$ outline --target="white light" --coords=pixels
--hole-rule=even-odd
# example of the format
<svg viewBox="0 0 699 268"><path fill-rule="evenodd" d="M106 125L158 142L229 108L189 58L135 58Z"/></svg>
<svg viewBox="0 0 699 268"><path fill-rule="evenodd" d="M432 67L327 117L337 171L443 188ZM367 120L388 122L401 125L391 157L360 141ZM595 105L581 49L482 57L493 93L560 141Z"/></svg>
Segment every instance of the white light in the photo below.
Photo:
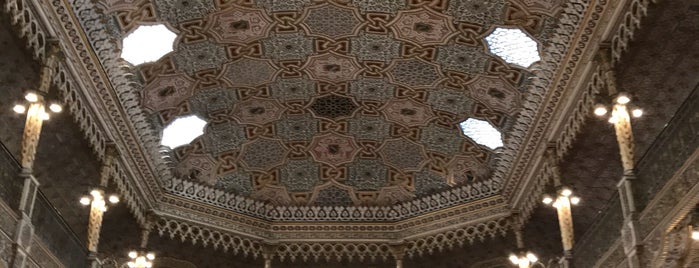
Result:
<svg viewBox="0 0 699 268"><path fill-rule="evenodd" d="M18 104L13 107L13 110L15 113L22 114L26 112L26 107L24 105Z"/></svg>
<svg viewBox="0 0 699 268"><path fill-rule="evenodd" d="M138 255L139 254L135 251L132 251L128 253L128 257L132 259L135 259Z"/></svg>
<svg viewBox="0 0 699 268"><path fill-rule="evenodd" d="M618 118L615 116L611 116L608 121L608 122L612 124L616 124L618 122Z"/></svg>
<svg viewBox="0 0 699 268"><path fill-rule="evenodd" d="M597 105L594 111L594 114L598 116L604 116L608 112L607 108L603 105Z"/></svg>
<svg viewBox="0 0 699 268"><path fill-rule="evenodd" d="M644 110L636 108L638 109L633 109L632 112L632 116L637 118L642 116L643 115L643 111Z"/></svg>
<svg viewBox="0 0 699 268"><path fill-rule="evenodd" d="M89 197L85 196L82 196L80 200L80 204L84 205L85 206L89 205L91 201Z"/></svg>
<svg viewBox="0 0 699 268"><path fill-rule="evenodd" d="M527 253L526 258L532 263L536 263L538 261L538 257L537 257L532 253Z"/></svg>
<svg viewBox="0 0 699 268"><path fill-rule="evenodd" d="M155 258L155 254L153 253L148 253L146 256L147 259L150 260L154 260Z"/></svg>
<svg viewBox="0 0 699 268"><path fill-rule="evenodd" d="M118 196L114 195L110 195L109 198L109 202L113 204L115 204L119 202L120 200Z"/></svg>
<svg viewBox="0 0 699 268"><path fill-rule="evenodd" d="M698 241L699 241L699 231L695 230L693 231L691 236L693 240Z"/></svg>
<svg viewBox="0 0 699 268"><path fill-rule="evenodd" d="M38 95L34 93L30 92L25 95L25 99L30 102L37 102L38 100Z"/></svg>
<svg viewBox="0 0 699 268"><path fill-rule="evenodd" d="M463 134L467 136L477 143L488 147L491 149L495 149L503 146L502 137L501 133L490 124L489 122L472 118L470 118L460 123Z"/></svg>
<svg viewBox="0 0 699 268"><path fill-rule="evenodd" d="M551 204L553 201L553 199L551 197L547 196L543 198L542 202L547 205Z"/></svg>
<svg viewBox="0 0 699 268"><path fill-rule="evenodd" d="M619 104L626 104L630 102L630 98L626 95L622 95L624 94L617 96L616 102Z"/></svg>
<svg viewBox="0 0 699 268"><path fill-rule="evenodd" d="M570 196L572 195L572 191L569 189L566 188L561 191L561 195L565 196L566 197Z"/></svg>
<svg viewBox="0 0 699 268"><path fill-rule="evenodd" d="M39 116L40 119L45 121L50 119L50 115L44 111L40 111Z"/></svg>
<svg viewBox="0 0 699 268"><path fill-rule="evenodd" d="M101 194L99 190L93 190L90 192L90 196L91 195L96 198L101 197Z"/></svg>
<svg viewBox="0 0 699 268"><path fill-rule="evenodd" d="M516 255L512 254L509 257L509 259L512 263L516 265L519 264L519 259Z"/></svg>
<svg viewBox="0 0 699 268"><path fill-rule="evenodd" d="M49 108L52 112L57 113L63 112L62 111L62 106L56 103L51 103L53 104L50 104Z"/></svg>
<svg viewBox="0 0 699 268"><path fill-rule="evenodd" d="M489 50L494 54L501 58L506 62L527 68L533 63L541 60L539 54L537 42L536 42L526 34L519 29L503 28L496 28L492 33L485 38L488 44Z"/></svg>
<svg viewBox="0 0 699 268"><path fill-rule="evenodd" d="M570 198L570 200L571 204L576 205L580 203L581 199L578 197L574 197Z"/></svg>
<svg viewBox="0 0 699 268"><path fill-rule="evenodd" d="M173 43L177 36L174 32L170 31L166 26L159 24L160 25L144 26L145 25L140 26L130 34L123 39L123 47L121 55L122 58L134 65L138 65L143 63L156 61L166 54L173 50Z"/></svg>
<svg viewBox="0 0 699 268"><path fill-rule="evenodd" d="M193 115L182 117L176 119L164 128L162 137L161 144L167 146L172 149L189 143L196 138L203 134L203 132L206 122L198 117Z"/></svg>

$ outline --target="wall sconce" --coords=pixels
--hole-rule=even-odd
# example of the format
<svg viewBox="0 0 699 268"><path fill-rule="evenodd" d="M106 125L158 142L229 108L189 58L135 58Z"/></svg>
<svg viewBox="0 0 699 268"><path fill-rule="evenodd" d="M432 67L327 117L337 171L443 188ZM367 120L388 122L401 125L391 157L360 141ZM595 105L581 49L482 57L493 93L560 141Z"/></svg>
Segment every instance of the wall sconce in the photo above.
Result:
<svg viewBox="0 0 699 268"><path fill-rule="evenodd" d="M126 263L129 268L149 268L153 266L153 262L155 259L155 254L152 252L148 252L144 250L134 250L130 252L129 251L128 256L130 259L130 261Z"/></svg>
<svg viewBox="0 0 699 268"><path fill-rule="evenodd" d="M48 105L49 111L46 110L44 104L44 96L37 91L27 90L24 97L25 101L22 103L18 103L14 105L12 109L15 113L20 114L26 113L35 115L39 118L45 121L50 118L49 112L54 113L60 113L63 109L61 105L58 101L52 100L48 101Z"/></svg>
<svg viewBox="0 0 699 268"><path fill-rule="evenodd" d="M638 118L643 115L643 110L637 107L628 107L632 99L630 95L623 92L616 95L610 108L609 106L602 103L595 104L594 109L594 114L600 117L602 117L608 114L610 110L612 111L611 115L608 120L612 124L616 123L619 119L620 116L624 116L623 112L628 113L628 108L631 108L631 116Z"/></svg>

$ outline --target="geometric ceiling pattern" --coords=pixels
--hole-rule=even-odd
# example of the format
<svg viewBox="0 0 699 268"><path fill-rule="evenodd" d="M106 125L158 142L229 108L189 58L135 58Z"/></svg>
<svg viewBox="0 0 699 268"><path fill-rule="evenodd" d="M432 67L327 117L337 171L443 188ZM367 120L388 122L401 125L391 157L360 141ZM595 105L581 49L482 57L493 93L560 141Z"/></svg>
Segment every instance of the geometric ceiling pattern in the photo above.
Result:
<svg viewBox="0 0 699 268"><path fill-rule="evenodd" d="M584 47L599 45L600 22L621 11L609 2L516 0L490 1L414 1L217 0L213 1L163 0L78 0L47 2L46 20L53 23L28 32L38 58L43 55L44 27L57 27L68 61L58 67L56 81L98 156L104 157L104 146L114 143L119 155L112 167L114 182L139 223L155 225L157 232L256 255L276 244L277 257L298 256L297 250L340 250L364 253L363 248L386 257L393 245L405 246L409 256L506 233L512 226L512 208L528 216L550 173L541 150L555 141L563 154L582 118L590 92L581 87L578 64L592 58ZM123 38L140 25L163 24L177 35L173 51L154 62L134 66L119 58ZM535 41L544 61L529 68L509 62L485 40L497 29L517 29ZM195 116L205 121L204 133L187 144L166 151L157 134L180 117ZM497 131L503 143L487 147L472 139L493 138L468 126L468 136L461 131L460 122L478 122ZM13 6L26 30L33 11L23 6Z"/></svg>
<svg viewBox="0 0 699 268"><path fill-rule="evenodd" d="M488 178L498 159L497 151L478 144L462 133L458 123L471 118L487 121L500 131L505 141L525 95L526 69L506 63L491 53L484 38L499 25L512 25L512 13L525 23L523 29L540 43L545 43L555 15L541 12L531 15L523 11L532 4L517 4L506 1L438 1L437 6L410 4L406 1L363 1L316 3L309 1L238 1L229 3L204 1L142 1L128 5L120 5L121 1L106 1L107 10L117 21L121 32L128 32L137 26L132 17L147 23L164 23L178 35L173 51L158 61L139 66L143 82L142 107L152 115L159 131L178 116L196 115L208 122L204 133L190 144L174 150L175 176L235 194L278 205L392 205ZM143 9L154 11L151 17L144 16Z"/></svg>

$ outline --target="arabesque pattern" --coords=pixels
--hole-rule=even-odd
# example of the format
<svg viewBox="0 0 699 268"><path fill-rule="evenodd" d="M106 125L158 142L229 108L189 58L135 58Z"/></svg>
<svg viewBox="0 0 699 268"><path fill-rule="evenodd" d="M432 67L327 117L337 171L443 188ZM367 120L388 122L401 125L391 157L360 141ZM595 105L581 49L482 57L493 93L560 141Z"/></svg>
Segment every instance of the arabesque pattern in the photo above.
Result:
<svg viewBox="0 0 699 268"><path fill-rule="evenodd" d="M489 165L498 161L487 148L476 146L458 130L458 123L468 118L478 118L494 122L507 140L507 119L515 116L521 107L521 77L528 74L488 53L483 38L491 24L507 20L509 6L504 0L481 5L474 1L427 6L399 0L314 3L310 1L260 1L202 4L178 17L170 11L178 4L158 0L156 21L166 22L180 34L174 52L157 62L141 68L147 92L142 104L167 121L180 115L196 113L209 122L204 135L190 145L176 150L176 165L185 179L234 191L238 194L267 201L274 194L293 195L273 200L298 204L323 204L319 196L330 190L320 187L329 181L348 188L350 205L382 204L405 201L457 185L471 183L463 174L483 180L493 171ZM447 167L457 159L479 159L472 165L461 165L475 170L461 170L454 184L454 170ZM234 187L216 180L250 178L249 187ZM192 154L209 156L216 168L212 174L209 161L193 161ZM532 28L531 36L539 36L545 29L544 24ZM250 176L231 176L232 172L243 172ZM535 15L542 24L548 15ZM136 5L146 5L149 1L139 0ZM205 167L195 167L196 163L207 163ZM117 20L125 16L113 13ZM312 170L297 172L313 166Z"/></svg>
<svg viewBox="0 0 699 268"><path fill-rule="evenodd" d="M325 216L307 216L310 210L292 206L273 206L290 204L291 198L277 195L279 202L264 203L252 201L241 196L263 196L267 193L285 193L272 172L249 171L239 162L242 145L215 157L215 161L223 168L218 175L245 174L234 178L250 178L251 188L241 187L241 192L215 190L185 178L172 177L166 161L149 164L150 158L158 158L156 136L132 88L140 89L119 62L116 45L99 38L112 38L131 30L136 24L166 21L180 33L179 44L206 42L208 38L206 20L192 15L210 16L233 6L230 2L217 1L212 11L205 7L188 12L181 18L173 19L154 11L153 2L142 0L126 6L118 1L105 1L105 14L95 11L93 2L77 0L72 7L66 7L64 2L56 1L49 5L58 12L48 14L48 20L62 33L69 32L66 42L75 46L66 53L85 62L76 73L64 63L58 69L62 75L54 81L71 102L71 109L100 157L106 140L116 137L124 141L118 145L124 156L116 168L117 185L139 221L144 222L146 207L169 202L177 211L181 205L165 195L155 179L164 180L164 190L196 201L190 210L203 211L212 208L196 205L202 202L239 213L277 220L326 219ZM514 178L524 177L526 161L514 161L513 157L521 151L522 159L531 159L543 133L533 131L532 139L523 137L528 133L527 126L533 124L542 129L548 125L551 115L570 77L552 79L552 74L560 68L569 73L579 59L579 53L573 52L572 60L566 57L569 46L584 47L592 39L599 13L607 12L607 1L600 1L599 7L589 12L587 2L573 0L563 8L563 16L551 19L557 8L548 4L557 1L521 1L506 4L501 18L511 23L511 9L518 11L521 27L544 43L553 42L552 46L545 46L545 59L536 72L540 79L525 88L520 83L528 74L497 59L489 58L484 73L504 80L520 91L526 91L522 100L524 115L505 124L511 118L476 100L468 115L488 119L512 137L501 158L487 163L504 163L489 167L500 180L508 177L502 173L511 170ZM360 109L354 116L368 116L384 118L377 108L383 105L368 98L356 96L348 90L355 81L340 82L310 81L304 58L280 61L263 55L260 38L254 41L222 43L231 63L245 58L265 62L272 73L258 85L233 85L237 80L225 79L221 67L196 71L190 76L196 83L194 95L206 90L219 88L234 94L207 106L208 102L182 101L175 107L156 112L162 121L186 113L205 114L210 123L238 122L230 116L214 113L222 103L243 101L254 97L274 99L286 109L278 120L258 126L241 126L247 142L263 139L276 140L279 147L288 149L288 159L310 159L304 152L310 137L293 142L278 135L276 126L292 116L302 115L312 119L315 126L310 132L349 134L347 121L331 122L308 114L306 98L283 100L270 92L270 82L292 78L314 83L310 95L325 94L350 95L357 100ZM407 179L415 185L433 185L426 189L415 189L415 193L432 194L436 192L453 195L443 201L436 195L410 201L410 207L404 203L389 207L368 207L370 212L387 211L359 217L369 220L400 219L465 203L474 199L461 197L471 186L450 189L441 183L445 173L444 160L428 154L428 163L418 172L399 172L390 168L389 178ZM360 68L357 78L389 81L390 87L382 97L390 99L410 99L423 104L432 93L442 87L464 92L473 79L473 73L451 71L437 64L438 87L416 88L394 83L387 71L393 70L379 61L355 60ZM396 37L388 25L401 11L427 9L443 14L449 7L446 1L419 2L385 1L353 1L339 6L349 7L360 22L352 34L362 31ZM237 8L264 12L264 18L273 21L268 32L289 32L307 34L301 25L307 7L314 6L313 1L264 1L235 2L243 6ZM44 52L41 43L48 31L40 22L26 1L8 1L6 9L32 47L34 55L40 58ZM476 22L453 19L457 32L446 41L478 47L483 47L481 38L491 25L480 25ZM419 59L433 65L439 51L436 46L399 40L401 59ZM351 42L344 37L335 40L314 39L312 55L334 52L351 58ZM140 68L147 87L156 76L183 73L169 56L159 62ZM389 137L382 140L406 139L418 144L422 129L390 122ZM332 178L334 188L352 192L351 187L341 182L346 178L344 166L332 170L322 165L320 178ZM434 117L425 123L446 126L464 118L428 105ZM358 159L376 160L380 143L363 142L362 137L355 137L361 149ZM176 163L188 155L202 153L202 142L196 141L189 146L176 152ZM502 191L508 197L517 182L484 180L492 185L493 193ZM132 177L135 169L143 175L138 179L155 194L151 196L138 196ZM353 213L358 207L338 208L337 217L347 220L359 219ZM107 103L104 111L92 111L88 107L86 99L101 99ZM534 112L549 94L555 98L544 103L544 120L533 120ZM89 46L98 54L100 65L81 57ZM111 81L87 79L90 74L99 73L101 67ZM95 123L96 114L109 118L106 130ZM536 24L545 21L559 23L564 26L543 29ZM95 88L91 91L79 89L77 78ZM76 36L76 22L81 23L87 37ZM191 222L186 232L201 234ZM125 144L134 145L143 150L124 150ZM544 3L544 10L532 10L536 3ZM625 40L615 40L615 48L625 46ZM181 214L182 221L200 221ZM448 240L441 240L433 244L438 248ZM178 223L170 222L166 228L177 228ZM578 39L578 27L586 29ZM493 194L479 195L475 199L482 199ZM133 125L134 129L113 127ZM159 11L169 9L159 3ZM560 85L549 90L555 94L547 93L552 84ZM479 151L479 155L492 155L485 151ZM74 18L72 12L81 14L80 18ZM226 180L235 185L238 179ZM110 21L106 27L98 22ZM431 207L432 202L438 203L440 207ZM275 12L288 12L278 17ZM80 38L96 38L100 40L84 40ZM420 24L419 29L430 29ZM521 2L527 6L516 6Z"/></svg>

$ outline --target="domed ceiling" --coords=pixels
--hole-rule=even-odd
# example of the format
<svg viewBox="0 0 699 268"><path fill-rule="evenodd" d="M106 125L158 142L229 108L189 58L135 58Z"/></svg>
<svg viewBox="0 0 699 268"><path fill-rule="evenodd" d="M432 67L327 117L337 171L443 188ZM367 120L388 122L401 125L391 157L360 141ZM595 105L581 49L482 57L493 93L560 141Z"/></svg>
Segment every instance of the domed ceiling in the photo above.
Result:
<svg viewBox="0 0 699 268"><path fill-rule="evenodd" d="M500 159L502 145L487 147L479 138L508 141L508 134L527 94L528 68L505 61L485 39L496 29L519 29L521 35L530 38L535 50L546 43L556 22L555 16L561 4L554 1L336 1L203 1L182 0L178 1L140 1L135 5L122 1L106 1L105 5L125 35L142 23L164 23L177 34L173 51L158 61L139 66L143 84L141 104L151 115L153 124L159 131L179 117L195 115L207 122L204 133L189 144L173 149L173 172L176 177L234 194L277 205L347 206L358 205L390 205L438 193L452 188L489 180ZM459 123L476 118L485 128L466 129ZM473 188L473 196L480 195L483 188ZM509 50L523 49L523 45L516 43ZM487 127L500 131L489 135Z"/></svg>

